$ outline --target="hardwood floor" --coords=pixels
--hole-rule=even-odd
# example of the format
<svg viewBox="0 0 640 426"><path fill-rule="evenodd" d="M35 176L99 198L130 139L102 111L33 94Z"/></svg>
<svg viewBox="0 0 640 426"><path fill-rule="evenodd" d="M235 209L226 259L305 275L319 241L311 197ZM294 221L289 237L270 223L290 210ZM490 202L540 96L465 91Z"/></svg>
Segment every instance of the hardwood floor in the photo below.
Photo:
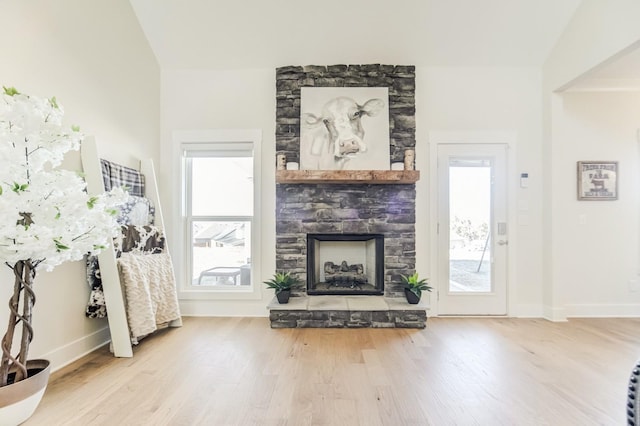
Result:
<svg viewBox="0 0 640 426"><path fill-rule="evenodd" d="M183 328L165 330L140 342L131 359L113 358L105 347L53 374L41 405L26 425L453 425L626 425L625 409L627 381L634 362L640 357L640 319L573 319L566 323L554 323L539 319L452 318L429 318L426 330L378 329L270 329L268 318L185 318Z"/></svg>

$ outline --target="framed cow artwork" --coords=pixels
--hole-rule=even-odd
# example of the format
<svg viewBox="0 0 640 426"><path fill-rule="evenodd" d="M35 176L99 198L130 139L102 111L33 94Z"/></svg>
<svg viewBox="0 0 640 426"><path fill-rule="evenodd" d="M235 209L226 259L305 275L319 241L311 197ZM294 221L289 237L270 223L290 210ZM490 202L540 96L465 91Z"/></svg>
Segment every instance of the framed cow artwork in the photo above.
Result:
<svg viewBox="0 0 640 426"><path fill-rule="evenodd" d="M617 200L618 196L618 162L614 161L578 161L577 167L578 200Z"/></svg>
<svg viewBox="0 0 640 426"><path fill-rule="evenodd" d="M388 87L301 87L300 161L300 168L304 170L390 170L389 110Z"/></svg>

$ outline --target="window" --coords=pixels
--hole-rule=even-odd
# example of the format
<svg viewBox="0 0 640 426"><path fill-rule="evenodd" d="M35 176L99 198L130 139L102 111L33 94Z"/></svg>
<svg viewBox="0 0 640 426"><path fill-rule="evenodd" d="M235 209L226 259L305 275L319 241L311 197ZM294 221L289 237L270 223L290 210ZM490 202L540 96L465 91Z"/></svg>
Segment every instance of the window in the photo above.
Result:
<svg viewBox="0 0 640 426"><path fill-rule="evenodd" d="M182 147L185 248L185 278L183 291L210 294L233 293L237 295L258 293L259 289L253 279L259 275L256 271L257 225L258 215L259 185L254 178L258 169L255 159L257 140L220 140L222 134L202 142L182 142Z"/></svg>

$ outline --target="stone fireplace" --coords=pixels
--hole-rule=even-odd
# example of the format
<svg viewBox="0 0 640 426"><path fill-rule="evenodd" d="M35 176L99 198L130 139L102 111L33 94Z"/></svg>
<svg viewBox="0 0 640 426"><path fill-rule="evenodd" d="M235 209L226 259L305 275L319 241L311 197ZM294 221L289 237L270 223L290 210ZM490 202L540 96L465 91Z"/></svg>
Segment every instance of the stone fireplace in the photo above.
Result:
<svg viewBox="0 0 640 426"><path fill-rule="evenodd" d="M276 187L277 206L276 241L276 267L278 271L289 271L296 274L303 282L308 282L311 274L311 283L321 276L320 269L324 270L324 261L330 261L336 264L345 260L349 264L366 263L367 241L379 249L375 267L369 266L369 272L375 270L376 289L361 290L348 288L309 287L296 290L296 295L341 294L373 294L404 298L400 275L410 275L415 269L415 184L281 184ZM363 239L360 243L361 255L347 258L317 258L314 248L324 243L332 242L334 247L350 239ZM308 239L314 241L310 258ZM357 252L357 245L349 247Z"/></svg>
<svg viewBox="0 0 640 426"><path fill-rule="evenodd" d="M419 178L419 172L414 170L383 170L276 170L276 269L280 272L291 272L308 285L294 291L288 305L269 305L272 327L401 327L424 328L426 320L425 309L406 304L400 275L411 275L415 270L415 200L416 196L415 183ZM403 161L405 150L415 148L415 66L374 65L349 65L285 67L276 69L276 154L290 162L300 162L300 96L302 87L387 87L389 97L389 163Z"/></svg>

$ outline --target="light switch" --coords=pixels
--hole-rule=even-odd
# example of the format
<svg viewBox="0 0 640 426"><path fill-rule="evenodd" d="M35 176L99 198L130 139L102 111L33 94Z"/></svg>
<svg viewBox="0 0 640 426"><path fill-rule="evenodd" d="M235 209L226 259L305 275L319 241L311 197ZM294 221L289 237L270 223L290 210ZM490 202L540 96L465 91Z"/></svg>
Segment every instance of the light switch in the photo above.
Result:
<svg viewBox="0 0 640 426"><path fill-rule="evenodd" d="M498 222L497 227L497 234L500 235L506 235L507 233L507 226L506 222Z"/></svg>

